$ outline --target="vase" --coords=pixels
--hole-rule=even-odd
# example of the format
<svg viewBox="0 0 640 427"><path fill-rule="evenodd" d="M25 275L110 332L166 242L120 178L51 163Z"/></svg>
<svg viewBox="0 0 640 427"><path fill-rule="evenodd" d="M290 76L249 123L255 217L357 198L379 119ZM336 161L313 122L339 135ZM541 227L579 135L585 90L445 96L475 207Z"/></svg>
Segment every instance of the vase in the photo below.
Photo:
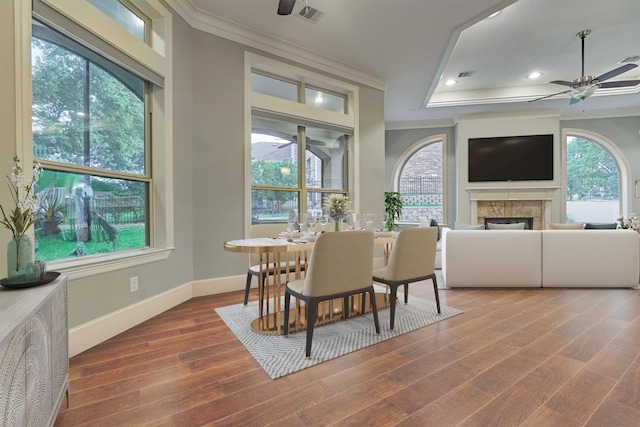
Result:
<svg viewBox="0 0 640 427"><path fill-rule="evenodd" d="M33 280L33 257L32 244L29 236L25 235L14 236L7 245L7 278L9 282L18 283L24 283Z"/></svg>

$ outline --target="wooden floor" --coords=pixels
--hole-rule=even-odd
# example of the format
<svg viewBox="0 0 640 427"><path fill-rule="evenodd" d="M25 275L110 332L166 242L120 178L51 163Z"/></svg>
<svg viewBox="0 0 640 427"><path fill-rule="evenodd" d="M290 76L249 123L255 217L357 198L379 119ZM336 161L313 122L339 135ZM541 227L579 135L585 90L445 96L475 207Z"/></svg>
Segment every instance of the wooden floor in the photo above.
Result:
<svg viewBox="0 0 640 427"><path fill-rule="evenodd" d="M379 426L391 425L412 426L640 426L640 290L563 289L507 290L440 290L441 303L462 310L463 314L276 380L271 380L215 312L214 308L242 302L242 292L195 298L77 356L70 360L70 409L62 408L55 426L197 426L206 425L291 426L328 425ZM432 286L412 286L410 294L432 299Z"/></svg>

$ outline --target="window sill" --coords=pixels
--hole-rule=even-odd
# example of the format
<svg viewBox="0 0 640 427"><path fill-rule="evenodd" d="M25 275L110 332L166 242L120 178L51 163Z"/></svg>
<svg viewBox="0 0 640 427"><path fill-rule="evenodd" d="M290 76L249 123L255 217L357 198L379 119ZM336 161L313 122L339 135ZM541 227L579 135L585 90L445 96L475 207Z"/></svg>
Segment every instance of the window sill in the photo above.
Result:
<svg viewBox="0 0 640 427"><path fill-rule="evenodd" d="M167 259L173 248L164 248L160 249L146 249L116 253L108 255L92 256L64 260L47 263L47 269L51 271L57 271L64 275L68 276L69 280L79 279L113 271L136 266Z"/></svg>

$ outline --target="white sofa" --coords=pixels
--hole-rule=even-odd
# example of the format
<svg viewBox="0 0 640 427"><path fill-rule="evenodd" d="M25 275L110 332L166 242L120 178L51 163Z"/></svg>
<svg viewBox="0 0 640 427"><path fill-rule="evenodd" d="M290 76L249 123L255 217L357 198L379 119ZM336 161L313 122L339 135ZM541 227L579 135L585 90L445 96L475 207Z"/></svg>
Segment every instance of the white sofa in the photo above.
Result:
<svg viewBox="0 0 640 427"><path fill-rule="evenodd" d="M637 232L629 230L457 230L443 229L442 242L442 272L446 287L635 287L639 285L640 269L640 240Z"/></svg>

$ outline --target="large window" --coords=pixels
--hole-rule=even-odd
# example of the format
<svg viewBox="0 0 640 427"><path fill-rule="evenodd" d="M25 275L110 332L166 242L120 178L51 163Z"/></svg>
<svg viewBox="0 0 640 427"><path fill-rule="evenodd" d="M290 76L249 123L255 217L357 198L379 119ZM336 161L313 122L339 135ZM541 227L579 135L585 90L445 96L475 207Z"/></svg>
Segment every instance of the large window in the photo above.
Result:
<svg viewBox="0 0 640 427"><path fill-rule="evenodd" d="M334 193L348 194L347 175L348 148L353 134L353 128L344 124L348 115L348 95L332 88L295 79L289 76L275 74L272 67L269 72L251 69L251 92L253 96L251 119L251 223L285 222L291 213L305 212L321 216L325 197Z"/></svg>
<svg viewBox="0 0 640 427"><path fill-rule="evenodd" d="M567 136L566 141L566 177L567 181L566 196L566 216L567 222L615 222L620 213L621 192L620 187L621 179L619 166L613 156L605 147L586 137L578 136Z"/></svg>
<svg viewBox="0 0 640 427"><path fill-rule="evenodd" d="M38 204L35 231L37 257L47 261L149 247L149 199L151 180L149 164L147 109L147 82L97 53L34 20L32 44L33 116L33 159L44 167L37 185Z"/></svg>
<svg viewBox="0 0 640 427"><path fill-rule="evenodd" d="M403 209L400 221L415 223L422 217L437 220L441 225L444 221L444 172L443 161L444 137L440 136L421 141L410 147L400 160L396 175L396 190L401 193L403 202Z"/></svg>

